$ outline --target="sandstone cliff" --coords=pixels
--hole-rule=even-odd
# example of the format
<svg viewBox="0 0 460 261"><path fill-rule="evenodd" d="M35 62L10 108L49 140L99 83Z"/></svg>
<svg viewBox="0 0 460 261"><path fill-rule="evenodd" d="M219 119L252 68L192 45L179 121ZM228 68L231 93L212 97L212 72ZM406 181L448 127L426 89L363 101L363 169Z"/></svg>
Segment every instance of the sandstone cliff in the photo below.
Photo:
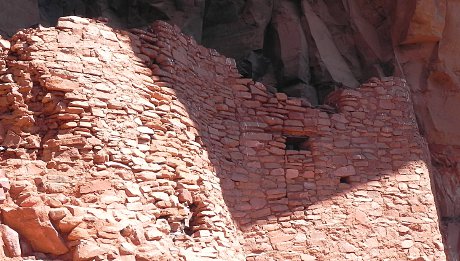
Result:
<svg viewBox="0 0 460 261"><path fill-rule="evenodd" d="M457 260L460 241L459 209L460 157L459 131L460 121L457 116L460 84L457 78L457 41L458 35L456 11L460 8L455 0L366 1L362 0L322 1L301 0L297 1L223 0L218 1L110 0L87 1L81 0L56 1L48 0L0 1L0 32L6 39L14 35L13 40L1 41L6 66L1 81L8 84L15 82L21 86L33 85L20 91L12 87L3 87L0 103L0 113L11 116L1 118L0 134L4 135L1 145L15 147L19 140L28 144L20 156L5 154L9 158L22 157L29 158L31 153L47 164L38 163L42 168L73 171L79 169L70 163L79 165L87 161L75 161L73 153L62 152L68 159L68 168L54 162L56 147L86 146L79 140L76 144L46 144L42 141L53 140L57 134L49 134L47 129L64 122L67 129L79 128L76 135L85 135L82 125L92 125L93 117L81 119L80 108L70 113L80 117L67 119L64 115L50 117L69 102L65 96L37 98L32 86L37 84L58 92L65 86L96 85L104 90L121 84L100 74L111 69L117 75L117 68L105 68L93 59L79 58L83 54L64 51L58 57L54 50L30 49L28 41L34 42L40 39L27 40L34 31L15 34L21 28L36 27L40 33L42 26L54 26L62 15L76 15L90 17L108 17L111 28L142 28L148 30L151 22L158 19L175 24L185 33L194 37L195 41L236 60L232 67L244 76L263 83L268 93L282 92L291 97L300 97L304 106L323 104L331 91L350 87L355 88L375 75L379 78L397 76L407 80L419 130L428 142L430 156L422 159L432 166L431 177L447 255L453 260ZM150 70L155 84L171 77L152 65L170 56L163 54L159 60L136 60L136 65L142 64ZM57 41L61 48L73 48L79 38L70 36L66 39L54 40L54 34L39 41ZM112 46L102 41L90 56L109 56ZM133 46L132 53L153 56L166 47L160 46L139 51ZM70 107L80 103L92 99L92 93L85 93L84 98L75 99ZM95 149L95 157L102 161L108 154L104 149ZM94 75L105 79L92 82L79 74ZM46 81L40 78L51 70L56 72ZM135 83L141 79L126 76L125 82ZM0 177L5 191L10 186L5 178ZM137 99L135 95L119 102L130 103ZM73 68L53 68L59 63L64 63ZM337 109L322 105L323 111L333 112ZM82 108L85 114L95 106L91 104ZM32 60L33 66L13 61ZM132 63L120 64L119 68L130 69ZM40 114L39 120L30 117L31 113ZM169 66L174 67L177 57L173 57ZM107 142L102 141L91 146L101 146ZM171 89L177 88L175 83L169 82ZM263 108L264 100L259 100L258 106ZM22 137L24 131L34 135ZM110 130L104 124L97 128ZM202 70L193 74L202 75L206 73ZM214 73L215 67L205 69ZM139 75L138 69L133 69L135 75ZM183 51L175 56L187 55ZM186 64L193 69L196 64ZM156 125L164 125L161 119ZM80 49L91 48L83 45ZM29 57L35 52L36 58ZM128 155L140 156L132 152Z"/></svg>

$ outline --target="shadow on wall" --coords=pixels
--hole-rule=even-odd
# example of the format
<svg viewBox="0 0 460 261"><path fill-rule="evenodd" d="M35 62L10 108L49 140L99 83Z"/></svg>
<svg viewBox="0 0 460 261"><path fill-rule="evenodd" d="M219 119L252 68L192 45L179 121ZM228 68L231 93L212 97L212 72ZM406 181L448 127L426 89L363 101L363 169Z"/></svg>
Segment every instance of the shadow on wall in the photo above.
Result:
<svg viewBox="0 0 460 261"><path fill-rule="evenodd" d="M94 18L107 16L111 26L118 28L136 28L148 26L151 22L160 19L178 25L187 34L194 36L196 40L206 46L218 49L221 53L236 59L241 73L261 82L274 91L278 90L291 96L308 98L312 104L322 103L325 92L329 92L332 83L342 83L347 86L356 87L358 83L372 75L393 75L393 53L389 34L392 22L392 1L383 1L362 3L350 1L328 2L306 1L264 1L260 0L240 1L232 0L212 1L124 0L67 0L63 1L49 0L19 0L15 2L3 1L0 6L0 30L9 31L2 36L12 35L20 28L34 27L39 25L54 26L59 17L71 15Z"/></svg>
<svg viewBox="0 0 460 261"><path fill-rule="evenodd" d="M300 99L290 99L283 93L270 94L262 84L241 78L235 67L234 60L223 57L216 52L199 46L190 38L179 33L179 29L162 22L155 22L151 33L133 32L141 38L142 44L157 46L151 67L153 72L159 79L157 85L172 89L193 123L189 129L198 131L190 142L199 143L206 151L212 166L210 170L218 176L225 204L243 235L245 251L252 257L297 258L305 254L326 257L352 258L358 256L365 258L393 258L442 257L442 244L438 228L438 220L430 183L430 173L426 163L429 158L426 145L418 130L405 81L398 78L373 79L358 89L342 89L329 96L328 103L337 107L339 112L331 114L305 105ZM195 210L194 216L201 216L210 206L200 205ZM202 227L191 223L191 229L194 233ZM206 180L202 180L201 186L206 186Z"/></svg>
<svg viewBox="0 0 460 261"><path fill-rule="evenodd" d="M185 189L192 193L190 205L191 216L184 231L180 231L176 225L185 220L176 220L169 207L158 218L167 220L182 237L191 236L204 242L219 232L225 237L235 236L238 245L243 245L248 261L268 258L281 260L318 259L400 259L425 257L436 260L442 260L442 247L434 201L430 187L427 148L418 131L405 81L397 78L374 79L357 89L341 89L328 96L328 103L337 109L337 113L310 107L300 99L291 99L282 93L270 94L263 85L240 77L233 59L225 58L215 51L197 45L194 40L180 33L178 29L163 22L156 22L149 32L131 30L131 49L143 63L150 68L154 82L150 88L149 106L153 116L145 123L148 139L148 153L155 160L168 155L159 165L158 179L178 181L173 193L181 194ZM66 31L80 30L89 23L84 19L67 19L62 22ZM117 130L135 139L138 130L130 127ZM123 106L118 102L107 101L109 107L122 111ZM115 87L96 86L104 92L116 92ZM144 171L133 161L134 177ZM118 74L123 74L122 69L113 65ZM86 82L88 88L93 88L93 82ZM106 100L108 93L97 98ZM120 160L111 154L111 161ZM101 112L97 117L106 117ZM85 25L77 23L85 20Z"/></svg>

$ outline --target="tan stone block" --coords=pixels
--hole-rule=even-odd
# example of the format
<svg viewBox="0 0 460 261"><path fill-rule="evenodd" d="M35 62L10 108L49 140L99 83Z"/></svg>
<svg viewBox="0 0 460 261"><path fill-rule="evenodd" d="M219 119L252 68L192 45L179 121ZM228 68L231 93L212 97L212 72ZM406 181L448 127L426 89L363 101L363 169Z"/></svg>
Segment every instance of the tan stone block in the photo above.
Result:
<svg viewBox="0 0 460 261"><path fill-rule="evenodd" d="M111 188L112 186L111 182L108 180L95 180L82 185L81 185L79 189L80 193L85 194L94 192L107 190Z"/></svg>

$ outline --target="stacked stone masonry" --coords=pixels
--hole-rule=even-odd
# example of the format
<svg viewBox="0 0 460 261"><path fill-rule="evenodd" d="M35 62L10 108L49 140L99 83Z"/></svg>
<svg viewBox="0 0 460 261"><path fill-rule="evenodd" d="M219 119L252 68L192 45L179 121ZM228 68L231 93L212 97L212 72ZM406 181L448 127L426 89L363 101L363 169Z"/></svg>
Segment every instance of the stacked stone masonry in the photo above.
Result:
<svg viewBox="0 0 460 261"><path fill-rule="evenodd" d="M27 29L6 40L0 40L0 143L5 150L0 155L1 259L19 259L24 258L74 260L412 260L445 260L431 185L426 144L418 132L407 85L404 80L397 78L374 79L357 89L340 89L330 95L328 109L310 106L308 101L288 97L282 93L270 94L263 85L240 77L233 60L196 44L194 40L164 22L156 22L149 30L116 31L99 22L77 17L60 18L56 28Z"/></svg>

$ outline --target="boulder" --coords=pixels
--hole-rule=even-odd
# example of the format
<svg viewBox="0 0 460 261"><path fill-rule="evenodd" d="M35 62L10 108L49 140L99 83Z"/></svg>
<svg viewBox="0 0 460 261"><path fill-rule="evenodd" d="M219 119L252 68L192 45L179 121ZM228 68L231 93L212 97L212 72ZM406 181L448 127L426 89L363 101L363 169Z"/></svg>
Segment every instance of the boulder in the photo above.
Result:
<svg viewBox="0 0 460 261"><path fill-rule="evenodd" d="M57 255L63 254L69 251L67 247L62 239L54 228L49 219L47 209L40 207L22 207L18 208L6 208L2 211L4 223L18 232L22 236L29 240L32 246L35 251Z"/></svg>
<svg viewBox="0 0 460 261"><path fill-rule="evenodd" d="M17 232L6 225L0 224L0 236L3 242L3 249L7 257L20 257L21 255L21 248L19 239L19 235Z"/></svg>
<svg viewBox="0 0 460 261"><path fill-rule="evenodd" d="M73 255L73 260L76 261L93 260L97 257L106 253L105 252L96 242L86 240L82 240L78 246L76 248Z"/></svg>

